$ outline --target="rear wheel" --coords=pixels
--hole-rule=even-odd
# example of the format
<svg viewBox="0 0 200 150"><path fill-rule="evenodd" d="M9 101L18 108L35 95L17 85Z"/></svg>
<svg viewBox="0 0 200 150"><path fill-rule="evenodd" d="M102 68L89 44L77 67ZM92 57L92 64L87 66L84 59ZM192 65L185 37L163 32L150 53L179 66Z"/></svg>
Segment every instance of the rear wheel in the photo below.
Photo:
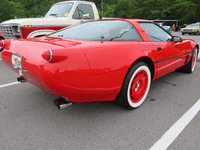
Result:
<svg viewBox="0 0 200 150"><path fill-rule="evenodd" d="M121 106L122 105L129 109L133 109L138 107L143 103L146 98L150 88L151 80L151 73L149 68L147 64L143 62L137 62L130 70L127 74L123 84L119 98L121 102Z"/></svg>
<svg viewBox="0 0 200 150"><path fill-rule="evenodd" d="M180 71L188 73L192 73L194 71L196 64L198 52L197 48L195 47L192 53L192 55L190 60L188 64L179 69Z"/></svg>

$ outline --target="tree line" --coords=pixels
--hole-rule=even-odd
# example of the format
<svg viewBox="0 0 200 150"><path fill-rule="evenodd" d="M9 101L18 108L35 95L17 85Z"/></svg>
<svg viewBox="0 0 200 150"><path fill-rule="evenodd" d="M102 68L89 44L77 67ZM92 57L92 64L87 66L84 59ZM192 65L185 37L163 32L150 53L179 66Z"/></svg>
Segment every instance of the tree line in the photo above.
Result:
<svg viewBox="0 0 200 150"><path fill-rule="evenodd" d="M127 18L144 19L153 20L159 19L157 20L179 20L181 24L188 24L198 22L200 22L200 0L92 0L97 6L99 13L100 17ZM45 15L52 5L56 3L65 0L0 0L0 22L17 17L18 18L27 18L40 17Z"/></svg>

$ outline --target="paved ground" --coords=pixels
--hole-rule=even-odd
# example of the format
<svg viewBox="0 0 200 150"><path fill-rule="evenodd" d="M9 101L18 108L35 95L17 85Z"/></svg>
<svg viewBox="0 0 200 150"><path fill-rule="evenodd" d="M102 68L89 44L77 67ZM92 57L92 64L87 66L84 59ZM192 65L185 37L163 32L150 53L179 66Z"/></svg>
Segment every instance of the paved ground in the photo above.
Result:
<svg viewBox="0 0 200 150"><path fill-rule="evenodd" d="M15 83L18 75L11 71L0 59L0 150L88 150L147 150L151 148L155 150L154 144L164 135L166 131L170 131L174 126L178 131L179 127L175 123L189 110L200 100L200 92L199 88L200 82L200 62L197 62L195 72L191 74L186 74L178 72L174 72L160 78L152 83L148 97L145 102L140 108L130 111L124 109L117 106L112 102L79 103L61 111L56 108L52 101L56 98L42 91L29 83L17 84L6 86L1 86L10 83ZM168 150L200 150L200 113L198 112L191 120L188 124L173 141L168 148ZM200 36L182 36L178 32L172 34L179 35L182 37L195 39L199 44L200 40Z"/></svg>

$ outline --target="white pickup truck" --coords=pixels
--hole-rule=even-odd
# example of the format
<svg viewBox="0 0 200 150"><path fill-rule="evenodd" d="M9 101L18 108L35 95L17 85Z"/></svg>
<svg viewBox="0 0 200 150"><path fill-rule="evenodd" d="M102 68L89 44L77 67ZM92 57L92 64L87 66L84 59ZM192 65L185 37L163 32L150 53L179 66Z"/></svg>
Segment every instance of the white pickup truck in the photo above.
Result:
<svg viewBox="0 0 200 150"><path fill-rule="evenodd" d="M63 28L72 25L79 23L82 21L89 20L98 20L99 18L98 11L96 6L95 3L86 1L62 1L64 2L59 2L53 5L44 17L45 18L31 18L17 19L13 19L6 21L2 22L0 25L0 39L19 39L32 38L36 37L43 36L52 32Z"/></svg>

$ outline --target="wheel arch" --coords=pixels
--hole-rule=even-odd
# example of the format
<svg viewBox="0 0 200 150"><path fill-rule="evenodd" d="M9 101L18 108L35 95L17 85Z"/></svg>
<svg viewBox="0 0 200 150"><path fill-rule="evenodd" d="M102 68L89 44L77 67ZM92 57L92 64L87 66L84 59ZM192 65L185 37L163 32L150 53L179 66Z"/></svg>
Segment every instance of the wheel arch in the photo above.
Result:
<svg viewBox="0 0 200 150"><path fill-rule="evenodd" d="M138 59L134 62L132 64L129 68L127 73L127 75L130 70L135 64L136 63L140 61L141 61L147 64L150 70L151 74L151 78L153 81L155 73L155 69L153 61L148 57L142 57Z"/></svg>
<svg viewBox="0 0 200 150"><path fill-rule="evenodd" d="M5 40L5 38L1 36L0 35L0 40Z"/></svg>
<svg viewBox="0 0 200 150"><path fill-rule="evenodd" d="M135 65L140 62L142 62L146 64L149 68L151 75L151 80L153 80L155 75L155 69L153 61L148 57L142 57L133 62L131 66L129 67L127 72L124 78L120 91L117 96L115 100L115 102L119 105L127 108L130 109L130 107L128 107L125 103L123 99L123 91L125 90L123 90L126 86L125 79L126 81L126 79L129 75L129 74L132 70L132 69L134 66Z"/></svg>
<svg viewBox="0 0 200 150"><path fill-rule="evenodd" d="M26 37L28 38L32 38L44 36L53 32L55 32L55 30L36 30L32 32Z"/></svg>
<svg viewBox="0 0 200 150"><path fill-rule="evenodd" d="M198 44L194 47L197 47L197 54L199 54L199 45Z"/></svg>

